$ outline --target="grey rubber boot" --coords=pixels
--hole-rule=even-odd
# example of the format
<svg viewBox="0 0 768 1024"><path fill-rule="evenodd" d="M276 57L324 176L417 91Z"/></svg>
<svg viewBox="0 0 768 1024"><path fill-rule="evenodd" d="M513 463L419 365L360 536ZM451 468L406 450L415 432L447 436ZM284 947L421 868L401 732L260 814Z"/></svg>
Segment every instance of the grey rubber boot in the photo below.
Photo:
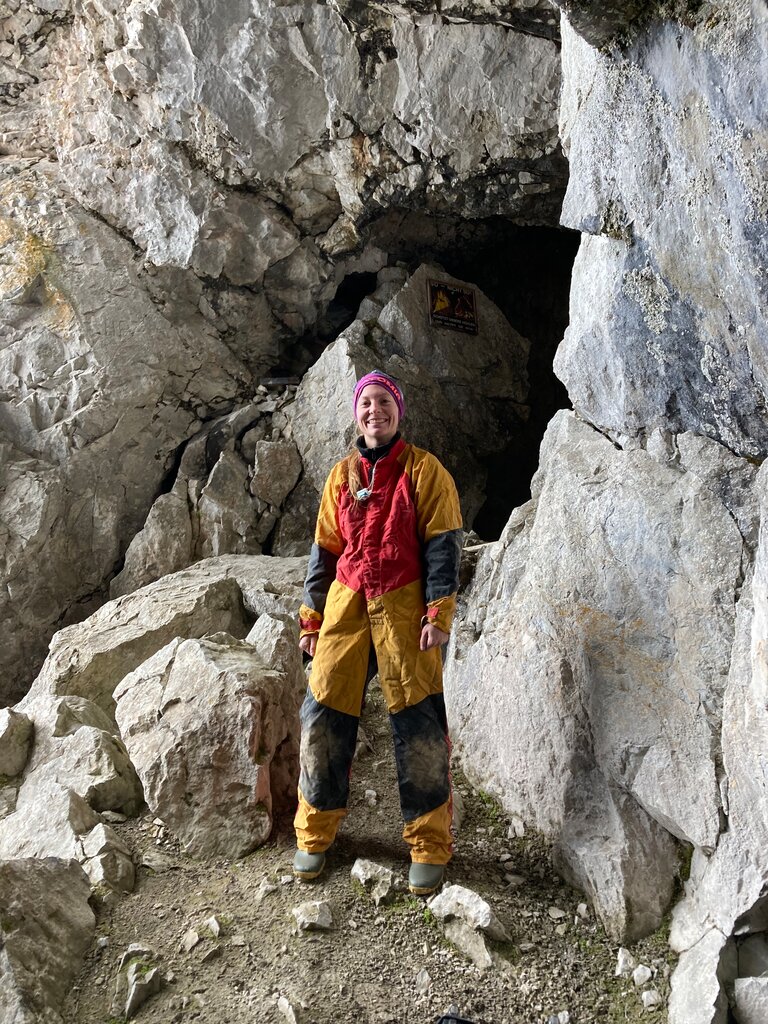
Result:
<svg viewBox="0 0 768 1024"><path fill-rule="evenodd" d="M412 862L409 873L409 889L411 893L418 895L427 895L433 893L440 885L443 879L444 871L444 865L436 865Z"/></svg>
<svg viewBox="0 0 768 1024"><path fill-rule="evenodd" d="M325 852L315 853L311 853L300 850L296 850L293 863L293 872L295 877L301 881L310 881L318 877L324 868L326 856Z"/></svg>

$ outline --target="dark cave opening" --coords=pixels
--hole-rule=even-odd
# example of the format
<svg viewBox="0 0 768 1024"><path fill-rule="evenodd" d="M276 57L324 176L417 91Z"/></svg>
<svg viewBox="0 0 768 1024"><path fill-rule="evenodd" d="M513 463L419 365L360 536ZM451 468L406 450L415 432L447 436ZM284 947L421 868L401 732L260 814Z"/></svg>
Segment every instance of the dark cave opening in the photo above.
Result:
<svg viewBox="0 0 768 1024"><path fill-rule="evenodd" d="M571 407L566 390L553 373L553 358L568 324L571 274L581 234L559 227L515 224L502 217L471 221L400 211L387 214L368 229L373 241L390 254L390 262L405 262L412 271L424 260L440 263L448 274L476 285L498 306L514 329L531 341L528 369L530 417L524 425L510 421L510 444L482 461L487 474L486 501L471 526L484 541L498 538L513 509L529 500L531 479L538 466L540 444L547 425L558 409Z"/></svg>
<svg viewBox="0 0 768 1024"><path fill-rule="evenodd" d="M376 288L377 280L377 273L363 272L353 272L344 277L328 307L316 326L314 333L323 346L333 340L353 322L362 300Z"/></svg>
<svg viewBox="0 0 768 1024"><path fill-rule="evenodd" d="M558 409L571 407L566 390L553 373L553 358L568 324L571 273L581 234L555 226L516 224L501 216L474 221L405 210L391 210L365 228L365 240L387 253L389 266L400 265L413 273L422 262L439 263L448 274L474 285L496 304L515 330L529 340L531 346L528 364L530 417L524 424L511 412L508 445L479 461L486 475L486 501L470 526L486 542L498 538L513 509L529 500L531 480L538 466L540 444L547 425ZM346 275L315 327L283 353L283 363L272 372L301 378L326 347L355 319L360 303L377 288L377 274L356 272Z"/></svg>

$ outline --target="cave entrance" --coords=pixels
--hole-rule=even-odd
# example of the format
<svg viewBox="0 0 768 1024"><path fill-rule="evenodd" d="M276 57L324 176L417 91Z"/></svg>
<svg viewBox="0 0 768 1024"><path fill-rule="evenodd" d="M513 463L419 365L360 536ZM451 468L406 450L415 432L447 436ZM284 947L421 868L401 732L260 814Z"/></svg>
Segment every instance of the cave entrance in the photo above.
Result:
<svg viewBox="0 0 768 1024"><path fill-rule="evenodd" d="M448 274L476 285L499 307L513 328L531 342L528 368L530 417L522 429L518 420L510 421L510 444L482 461L487 473L486 500L472 525L482 540L497 540L513 509L529 499L531 479L538 466L539 448L546 426L558 409L571 407L566 390L553 373L553 359L568 323L570 280L581 234L558 227L515 224L502 217L471 221L400 211L389 213L369 227L368 237L390 255L390 262L404 261L412 271L425 260L441 264Z"/></svg>

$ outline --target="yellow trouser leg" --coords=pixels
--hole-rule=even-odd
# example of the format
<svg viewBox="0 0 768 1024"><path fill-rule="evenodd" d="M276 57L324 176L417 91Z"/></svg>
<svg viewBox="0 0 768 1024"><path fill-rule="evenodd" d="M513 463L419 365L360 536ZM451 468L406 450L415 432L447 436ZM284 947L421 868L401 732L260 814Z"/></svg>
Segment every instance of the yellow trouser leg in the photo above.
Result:
<svg viewBox="0 0 768 1024"><path fill-rule="evenodd" d="M299 789L299 802L294 821L298 849L311 853L317 853L326 851L334 841L340 822L347 812L345 808L323 811L314 808L305 799Z"/></svg>
<svg viewBox="0 0 768 1024"><path fill-rule="evenodd" d="M411 849L411 858L413 862L440 865L447 864L452 856L452 843L450 831L452 814L451 799L437 808L405 824L402 836Z"/></svg>

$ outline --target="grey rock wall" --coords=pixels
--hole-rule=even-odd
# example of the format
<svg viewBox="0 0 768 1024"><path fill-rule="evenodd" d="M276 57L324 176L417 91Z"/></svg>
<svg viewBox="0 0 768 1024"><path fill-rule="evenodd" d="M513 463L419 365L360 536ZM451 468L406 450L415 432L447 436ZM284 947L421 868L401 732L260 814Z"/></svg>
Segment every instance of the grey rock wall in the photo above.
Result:
<svg viewBox="0 0 768 1024"><path fill-rule="evenodd" d="M761 102L768 93L766 8L742 1L722 7L691 30L669 22L644 32L620 59L596 51L566 26L563 31L564 86L561 113L561 132L572 170L561 219L586 234L572 283L570 325L555 362L578 412L616 437L641 435L656 427L675 433L689 430L720 440L739 455L763 459L768 445L766 283L768 193L765 178L768 140Z"/></svg>
<svg viewBox="0 0 768 1024"><path fill-rule="evenodd" d="M58 190L53 167L49 165L8 178L0 188L0 248L4 257L0 279L0 395L0 455L4 484L0 502L0 562L4 584L0 601L6 633L0 656L0 701L20 696L55 627L82 615L100 599L102 586L142 522L181 442L199 429L212 410L227 410L246 386L250 375L191 304L182 316L159 306L137 264L132 246Z"/></svg>
<svg viewBox="0 0 768 1024"><path fill-rule="evenodd" d="M562 222L584 233L572 280L570 325L554 362L575 409L554 419L545 438L531 504L515 512L500 542L482 553L453 647L447 694L454 733L469 771L497 794L506 807L550 833L565 873L589 891L599 915L616 937L637 935L658 926L671 896L682 849L692 860L684 897L674 911L671 942L680 954L669 1011L671 1024L724 1023L730 1004L746 1015L757 990L739 948L749 937L762 942L766 928L762 858L767 802L762 760L764 720L764 478L758 467L766 451L766 219L768 17L764 4L742 2L702 7L672 5L684 20L662 20L654 7L639 21L630 5L563 4L574 24L564 21L561 133L571 169Z"/></svg>
<svg viewBox="0 0 768 1024"><path fill-rule="evenodd" d="M0 659L0 703L23 694L54 630L97 608L188 438L255 395L254 380L284 359L285 348L318 322L346 274L381 270L389 255L366 240L368 223L380 213L403 207L458 216L508 215L520 223L556 223L567 173L556 129L560 63L553 10L544 2L443 4L347 6L308 2L211 5L185 0L163 5L83 5L57 0L36 6L9 0L0 38L4 94L0 110L1 217L0 324L0 462L7 485L1 500L0 575L10 591L0 604L9 640ZM274 502L247 493L248 469L227 455L203 495L165 497L112 593L125 592L202 555L259 550L277 520ZM168 550L161 553L151 535L156 521L176 534ZM259 524L251 531L245 522L255 503Z"/></svg>

